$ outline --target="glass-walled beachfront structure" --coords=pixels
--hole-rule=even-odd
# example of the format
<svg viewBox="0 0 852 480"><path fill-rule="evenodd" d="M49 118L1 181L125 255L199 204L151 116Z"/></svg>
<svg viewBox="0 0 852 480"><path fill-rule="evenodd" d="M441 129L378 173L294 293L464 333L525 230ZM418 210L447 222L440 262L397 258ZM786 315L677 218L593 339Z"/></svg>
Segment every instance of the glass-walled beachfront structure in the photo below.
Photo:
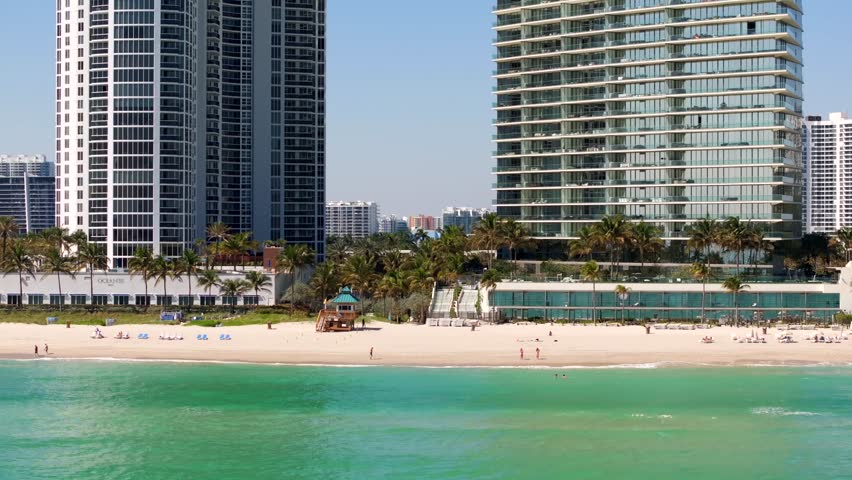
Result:
<svg viewBox="0 0 852 480"><path fill-rule="evenodd" d="M631 219L659 225L666 240L684 240L686 225L697 219L735 217L760 224L770 241L801 237L802 143L802 1L795 0L498 0L495 10L496 144L496 213L525 223L536 238L565 239L575 237L580 229L607 215L622 214Z"/></svg>
<svg viewBox="0 0 852 480"><path fill-rule="evenodd" d="M591 291L558 292L554 291L519 290L494 292L491 303L500 318L508 320L579 321L592 321L592 305L598 306L596 316L598 320L669 321L695 321L701 318L702 295L699 288L697 292L672 291L666 292L632 291L622 297L611 291L597 290L593 304ZM831 319L840 309L840 297L838 293L809 292L748 291L737 294L740 319L747 320L783 319L804 321ZM706 298L706 319L711 320L721 320L735 317L733 294L725 292L708 292Z"/></svg>

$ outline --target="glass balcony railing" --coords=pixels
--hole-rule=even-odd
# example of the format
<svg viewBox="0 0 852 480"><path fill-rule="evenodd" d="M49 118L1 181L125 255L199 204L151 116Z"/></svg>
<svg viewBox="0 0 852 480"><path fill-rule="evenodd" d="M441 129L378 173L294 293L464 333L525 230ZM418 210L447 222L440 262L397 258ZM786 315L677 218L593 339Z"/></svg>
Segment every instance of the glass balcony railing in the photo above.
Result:
<svg viewBox="0 0 852 480"><path fill-rule="evenodd" d="M669 167L680 168L698 166L739 166L762 165L773 165L801 168L801 162L787 158L726 159L714 159L701 160L665 160L622 162L617 161L607 162L601 161L576 163L568 161L563 165L558 163L548 164L533 164L493 167L492 172L498 174L533 172L548 170L572 172L578 170L599 170L630 169L658 167Z"/></svg>
<svg viewBox="0 0 852 480"><path fill-rule="evenodd" d="M686 114L711 111L727 111L750 110L778 108L782 108L798 114L802 113L801 105L794 104L790 102L771 102L767 104L737 105L719 105L712 107L689 107L666 109L618 110L611 110L587 112L567 113L564 118L569 121L584 121L585 119L605 117L627 117L640 115L657 114Z"/></svg>

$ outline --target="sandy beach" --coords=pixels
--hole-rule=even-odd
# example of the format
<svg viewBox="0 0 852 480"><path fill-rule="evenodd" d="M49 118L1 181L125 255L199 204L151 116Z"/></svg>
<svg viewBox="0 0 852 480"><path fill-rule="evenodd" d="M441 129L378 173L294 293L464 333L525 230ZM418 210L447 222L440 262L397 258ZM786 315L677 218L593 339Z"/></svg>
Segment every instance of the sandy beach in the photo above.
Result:
<svg viewBox="0 0 852 480"><path fill-rule="evenodd" d="M34 344L42 357L45 342L49 345L49 359L144 359L301 364L355 365L558 367L563 366L602 366L654 364L660 366L707 366L777 364L852 364L852 342L817 344L802 339L808 332L793 332L796 344L777 343L772 329L766 336L767 344L742 344L732 340L731 335L749 336L751 329L719 327L708 330L669 331L653 330L649 336L642 327L519 325L482 326L477 329L374 323L365 330L346 333L316 333L312 323L275 324L271 331L264 326L250 326L215 328L132 325L101 327L106 339L91 339L94 327L53 325L0 324L0 358L34 359ZM182 334L185 340L158 340L161 334ZM113 338L119 331L130 332L131 340L120 340ZM712 334L716 343L702 345L701 337ZM149 333L149 340L136 339L141 332ZM207 334L209 341L196 340L197 334ZM231 335L231 341L218 340L221 334ZM824 329L825 335L840 333ZM374 352L373 359L368 355L372 346ZM519 358L522 347L526 358ZM541 354L536 360L536 348Z"/></svg>

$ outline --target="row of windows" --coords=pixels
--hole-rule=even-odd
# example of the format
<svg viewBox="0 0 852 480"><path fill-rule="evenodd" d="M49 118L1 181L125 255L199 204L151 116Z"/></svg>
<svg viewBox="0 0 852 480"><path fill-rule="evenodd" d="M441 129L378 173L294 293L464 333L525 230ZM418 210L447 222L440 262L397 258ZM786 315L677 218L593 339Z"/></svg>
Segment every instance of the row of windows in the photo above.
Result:
<svg viewBox="0 0 852 480"><path fill-rule="evenodd" d="M89 295L83 294L75 294L65 295L49 294L48 299L50 305L65 305L70 298L70 305L89 305ZM112 297L112 305L129 305L131 295L123 294L96 294L91 296L91 305L109 305L110 297ZM198 295L198 305L205 306L216 306L217 298L221 298L221 305L239 305L239 297L229 296ZM43 305L46 299L44 294L25 294L28 305ZM157 305L166 306L174 305L174 295L155 295L154 298ZM195 296L177 295L179 306L193 306L196 301ZM152 296L134 295L134 305L150 305ZM259 297L255 295L244 295L242 299L242 305L259 305ZM7 305L21 305L21 295L11 293L6 295Z"/></svg>

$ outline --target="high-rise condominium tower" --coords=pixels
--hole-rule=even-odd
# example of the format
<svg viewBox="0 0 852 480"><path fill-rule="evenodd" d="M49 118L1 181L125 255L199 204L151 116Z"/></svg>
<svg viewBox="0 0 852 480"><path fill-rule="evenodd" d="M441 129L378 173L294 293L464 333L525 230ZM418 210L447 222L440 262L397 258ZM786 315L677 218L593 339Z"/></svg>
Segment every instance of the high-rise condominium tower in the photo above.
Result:
<svg viewBox="0 0 852 480"><path fill-rule="evenodd" d="M57 0L56 112L57 224L72 231L84 230L92 241L104 244L114 265L122 268L137 247L149 247L162 254L176 257L197 238L203 238L206 225L220 220L236 231L252 231L259 240L284 238L291 242L309 244L322 256L324 243L324 0Z"/></svg>
<svg viewBox="0 0 852 480"><path fill-rule="evenodd" d="M852 227L852 120L844 113L832 113L825 120L820 117L807 117L805 124L805 205L804 214L807 233L822 233L833 234L839 229Z"/></svg>
<svg viewBox="0 0 852 480"><path fill-rule="evenodd" d="M497 163L496 201L498 215L519 219L529 227L534 237L564 239L575 237L580 229L608 215L621 214L633 220L659 225L666 240L686 239L685 227L695 219L735 217L760 224L769 240L793 239L801 235L802 0L498 0L495 12Z"/></svg>

